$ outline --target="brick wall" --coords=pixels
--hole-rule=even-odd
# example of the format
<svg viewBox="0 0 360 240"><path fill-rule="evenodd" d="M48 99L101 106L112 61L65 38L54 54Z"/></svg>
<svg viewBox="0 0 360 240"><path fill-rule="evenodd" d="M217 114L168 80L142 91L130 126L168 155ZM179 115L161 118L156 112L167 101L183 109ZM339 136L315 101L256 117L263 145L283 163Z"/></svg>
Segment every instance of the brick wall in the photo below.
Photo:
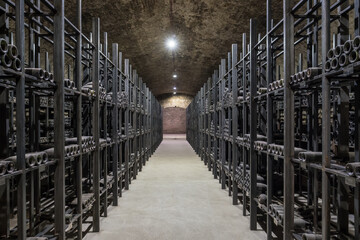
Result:
<svg viewBox="0 0 360 240"><path fill-rule="evenodd" d="M163 133L166 134L185 134L186 130L186 108L174 107L163 108Z"/></svg>
<svg viewBox="0 0 360 240"><path fill-rule="evenodd" d="M172 95L174 94L167 94L159 97L158 99L163 109L163 134L186 134L186 108L191 102L193 98L192 96L181 94Z"/></svg>

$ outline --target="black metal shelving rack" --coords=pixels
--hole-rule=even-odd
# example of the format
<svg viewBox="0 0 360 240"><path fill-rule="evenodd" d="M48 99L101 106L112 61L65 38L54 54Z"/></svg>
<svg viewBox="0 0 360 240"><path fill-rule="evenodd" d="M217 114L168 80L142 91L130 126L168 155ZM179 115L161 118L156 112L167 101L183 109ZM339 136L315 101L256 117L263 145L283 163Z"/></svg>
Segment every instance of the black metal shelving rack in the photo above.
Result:
<svg viewBox="0 0 360 240"><path fill-rule="evenodd" d="M64 0L56 0L52 2L45 0L16 1L6 0L0 2L0 39L1 43L0 90L0 200L1 206L0 239L26 239L26 237L44 237L50 239L82 239L87 231L100 231L100 217L107 217L107 209L111 204L117 206L122 193L136 176L162 141L162 112L159 103L130 64L128 59L123 60L118 44L113 43L110 55L107 33L100 37L100 19L94 18L92 24L92 31L88 37L82 31L82 0L76 0L76 22L72 23L64 15Z"/></svg>
<svg viewBox="0 0 360 240"><path fill-rule="evenodd" d="M283 18L276 23L272 18L273 1L267 0L266 32L262 35L258 34L255 20L250 21L250 36L243 35L240 53L236 44L232 45L231 53L227 53L227 59L222 59L218 69L213 74L210 81L206 82L187 109L187 139L196 152L219 180L223 189L227 188L233 199L233 204L242 204L244 215L250 215L250 229L255 230L260 225L267 233L267 239L360 239L360 221L359 188L360 177L359 150L359 95L359 28L360 2L356 0L321 1L311 0L283 0Z"/></svg>

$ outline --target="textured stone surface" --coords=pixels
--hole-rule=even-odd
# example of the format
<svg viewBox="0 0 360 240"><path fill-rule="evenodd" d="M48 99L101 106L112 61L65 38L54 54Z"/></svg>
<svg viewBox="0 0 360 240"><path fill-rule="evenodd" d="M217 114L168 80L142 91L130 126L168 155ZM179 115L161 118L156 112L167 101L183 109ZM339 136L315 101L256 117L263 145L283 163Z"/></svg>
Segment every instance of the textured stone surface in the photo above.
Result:
<svg viewBox="0 0 360 240"><path fill-rule="evenodd" d="M87 233L85 240L112 240L116 239L137 240L182 240L186 239L207 240L223 239L228 240L255 240L266 239L266 234L262 231L249 231L249 216L242 216L242 205L232 206L232 197L228 197L227 191L221 190L218 182L207 169L203 162L196 155L185 139L179 140L170 140L164 135L164 140L158 149L130 187L130 191L125 191L117 207L110 207L107 218L101 218L101 229L99 233Z"/></svg>
<svg viewBox="0 0 360 240"><path fill-rule="evenodd" d="M109 35L109 42L119 42L119 49L124 52L124 57L129 58L132 64L156 96L166 93L171 93L175 82L178 88L177 92L195 95L202 85L218 66L220 59L226 57L232 43L240 43L242 32L249 33L249 18L257 18L260 33L264 31L265 25L266 1L262 0L233 1L229 0L138 0L95 0L91 1L83 1L83 10L84 32L90 32L92 17L101 17L101 32L107 31ZM173 56L171 52L165 48L165 40L174 34L179 42L179 47ZM72 20L76 9L75 0L66 0L66 14ZM274 19L281 15L282 7L281 0L273 0ZM175 68L180 77L175 81L170 79Z"/></svg>
<svg viewBox="0 0 360 240"><path fill-rule="evenodd" d="M158 99L160 103L163 108L172 107L179 107L184 108L186 109L193 99L193 97L188 95L184 95L176 94L177 95L170 94L166 94L158 97Z"/></svg>
<svg viewBox="0 0 360 240"><path fill-rule="evenodd" d="M185 134L186 132L186 109L178 107L168 107L163 109L163 133L166 134Z"/></svg>

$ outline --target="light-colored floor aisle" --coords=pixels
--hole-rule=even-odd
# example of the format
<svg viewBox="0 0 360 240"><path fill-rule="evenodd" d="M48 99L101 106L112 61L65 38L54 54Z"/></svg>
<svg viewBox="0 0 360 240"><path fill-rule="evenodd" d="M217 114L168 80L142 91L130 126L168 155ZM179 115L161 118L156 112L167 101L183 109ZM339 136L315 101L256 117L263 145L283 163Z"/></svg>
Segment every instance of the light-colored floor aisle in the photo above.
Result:
<svg viewBox="0 0 360 240"><path fill-rule="evenodd" d="M108 218L101 219L101 233L88 233L86 239L90 240L97 239L111 239L140 240L151 239L155 240L166 239L207 239L222 239L226 240L233 239L265 239L264 231L249 231L249 218L242 216L241 206L231 206L231 199L224 190L220 189L218 182L207 169L184 138L165 138L162 143L138 177L130 186L130 190L125 192L119 202L119 206L109 208Z"/></svg>

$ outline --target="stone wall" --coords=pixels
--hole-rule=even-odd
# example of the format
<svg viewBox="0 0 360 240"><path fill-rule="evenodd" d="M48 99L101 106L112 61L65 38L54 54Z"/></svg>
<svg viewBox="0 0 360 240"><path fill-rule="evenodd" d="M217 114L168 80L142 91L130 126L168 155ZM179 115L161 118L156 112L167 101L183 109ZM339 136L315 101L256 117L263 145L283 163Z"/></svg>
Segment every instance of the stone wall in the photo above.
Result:
<svg viewBox="0 0 360 240"><path fill-rule="evenodd" d="M193 97L188 95L180 94L172 95L174 94L169 94L158 97L158 99L160 103L163 108L174 107L179 107L184 108L186 109L193 99Z"/></svg>

